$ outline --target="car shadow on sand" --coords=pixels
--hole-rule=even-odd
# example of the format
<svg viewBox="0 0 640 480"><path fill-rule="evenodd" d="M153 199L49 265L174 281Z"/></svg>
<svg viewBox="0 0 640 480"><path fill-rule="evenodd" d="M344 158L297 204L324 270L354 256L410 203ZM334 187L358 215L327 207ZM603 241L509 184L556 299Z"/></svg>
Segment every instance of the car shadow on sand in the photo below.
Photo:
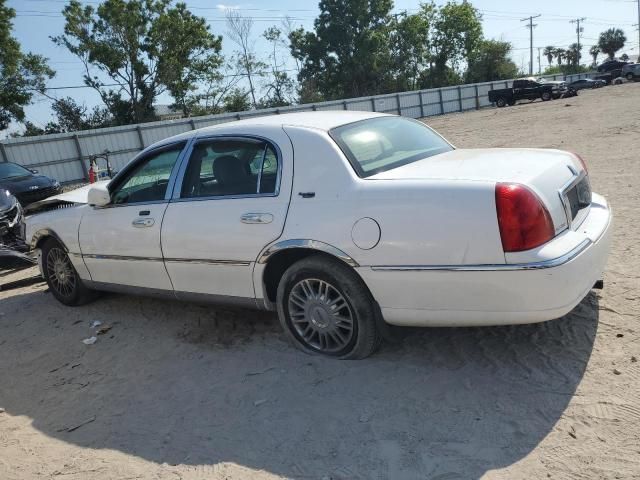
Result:
<svg viewBox="0 0 640 480"><path fill-rule="evenodd" d="M293 478L330 479L409 478L467 479L480 477L489 470L504 468L523 458L554 429L580 383L590 357L598 325L598 299L593 292L564 319L535 325L481 328L400 329L400 341L384 345L377 354L363 361L340 361L306 355L289 346L274 315L112 295L84 308L65 309L48 294L34 292L3 299L4 317L0 317L0 385L0 405L10 415L27 415L36 429L65 442L94 449L113 449L160 464L212 467L224 461ZM96 319L112 328L88 347L80 340L92 334L89 323Z"/></svg>

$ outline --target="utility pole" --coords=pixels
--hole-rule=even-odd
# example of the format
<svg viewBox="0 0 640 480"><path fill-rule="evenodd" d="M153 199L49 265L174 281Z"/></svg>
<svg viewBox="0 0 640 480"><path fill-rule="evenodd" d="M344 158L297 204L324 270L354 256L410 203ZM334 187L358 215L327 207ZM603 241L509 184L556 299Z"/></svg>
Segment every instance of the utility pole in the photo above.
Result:
<svg viewBox="0 0 640 480"><path fill-rule="evenodd" d="M538 47L538 73L539 75L542 73L541 68L541 47Z"/></svg>
<svg viewBox="0 0 640 480"><path fill-rule="evenodd" d="M527 21L530 23L526 26L530 31L530 54L529 73L532 77L533 73L533 28L538 25L533 24L533 19L542 16L539 14L535 16L526 17L528 18L521 19L521 21Z"/></svg>
<svg viewBox="0 0 640 480"><path fill-rule="evenodd" d="M579 66L580 62L581 52L580 35L584 29L580 25L580 23L585 21L587 19L584 17L573 20L571 20L570 23L574 23L577 25L576 28L577 37L578 53L577 63Z"/></svg>

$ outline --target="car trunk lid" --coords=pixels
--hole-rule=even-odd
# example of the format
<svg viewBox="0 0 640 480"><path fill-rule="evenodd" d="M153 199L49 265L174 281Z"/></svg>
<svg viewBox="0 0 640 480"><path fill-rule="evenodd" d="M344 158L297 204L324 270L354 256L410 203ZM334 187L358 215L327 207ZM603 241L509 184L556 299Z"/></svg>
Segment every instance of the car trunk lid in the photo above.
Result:
<svg viewBox="0 0 640 480"><path fill-rule="evenodd" d="M497 148L495 149L458 149L437 155L371 176L369 180L431 179L513 183L520 183L530 188L542 199L552 218L556 234L578 223L588 197L590 204L590 189L586 175L579 159L573 153L551 149L517 149Z"/></svg>

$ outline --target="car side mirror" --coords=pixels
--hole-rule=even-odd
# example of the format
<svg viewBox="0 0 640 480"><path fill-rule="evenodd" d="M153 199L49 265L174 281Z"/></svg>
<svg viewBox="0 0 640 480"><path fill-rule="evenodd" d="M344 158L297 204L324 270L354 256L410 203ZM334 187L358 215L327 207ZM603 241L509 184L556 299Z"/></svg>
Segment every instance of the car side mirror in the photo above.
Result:
<svg viewBox="0 0 640 480"><path fill-rule="evenodd" d="M31 173L36 174L40 172L36 169L29 169Z"/></svg>
<svg viewBox="0 0 640 480"><path fill-rule="evenodd" d="M111 201L110 194L108 190L106 185L97 185L90 188L88 192L87 200L88 204L93 206L102 207L107 206Z"/></svg>

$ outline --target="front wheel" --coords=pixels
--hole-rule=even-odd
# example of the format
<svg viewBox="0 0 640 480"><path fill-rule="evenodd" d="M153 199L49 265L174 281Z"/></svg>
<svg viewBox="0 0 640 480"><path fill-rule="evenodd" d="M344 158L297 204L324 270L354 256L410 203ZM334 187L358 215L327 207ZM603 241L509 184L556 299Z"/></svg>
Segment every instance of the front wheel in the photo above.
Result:
<svg viewBox="0 0 640 480"><path fill-rule="evenodd" d="M87 288L83 283L72 264L67 253L64 248L57 240L50 238L44 244L42 250L42 268L44 276L50 290L56 299L67 306L77 306L85 304L95 299L97 293Z"/></svg>
<svg viewBox="0 0 640 480"><path fill-rule="evenodd" d="M376 321L379 317L378 309L370 293L361 279L352 269L342 262L320 255L306 258L292 265L284 274L279 283L277 294L278 316L285 331L296 346L306 352L345 359L362 359L372 354L379 345L381 339L379 329Z"/></svg>
<svg viewBox="0 0 640 480"><path fill-rule="evenodd" d="M543 92L541 96L541 99L544 101L548 101L552 99L552 96L550 92Z"/></svg>

